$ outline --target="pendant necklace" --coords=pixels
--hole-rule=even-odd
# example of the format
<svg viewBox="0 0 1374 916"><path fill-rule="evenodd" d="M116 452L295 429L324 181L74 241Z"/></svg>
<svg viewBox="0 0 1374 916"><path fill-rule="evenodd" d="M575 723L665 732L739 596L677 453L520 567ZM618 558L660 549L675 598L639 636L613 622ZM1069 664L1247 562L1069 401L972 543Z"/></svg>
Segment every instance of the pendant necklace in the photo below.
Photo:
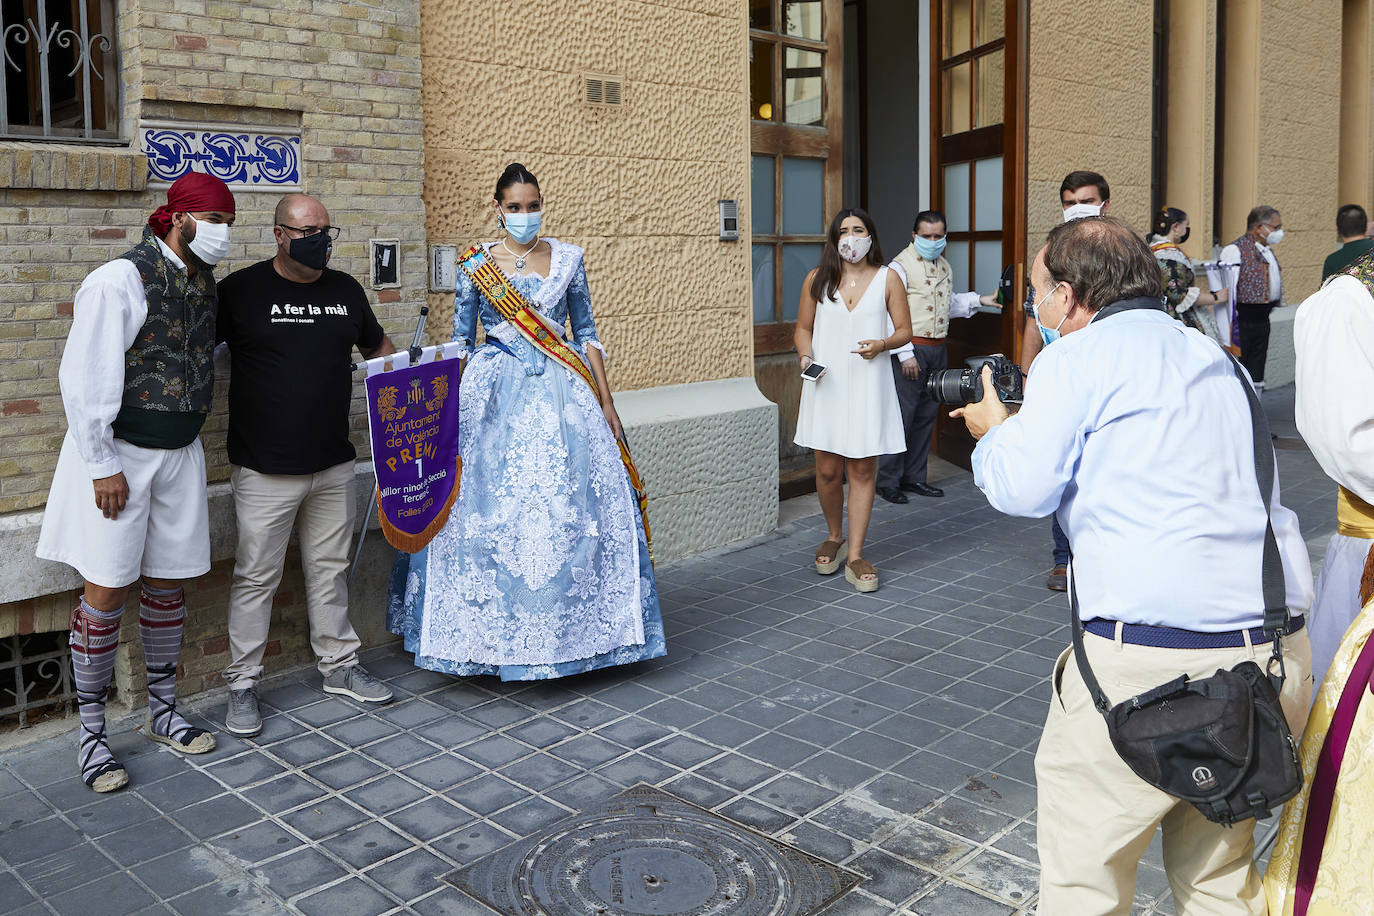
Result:
<svg viewBox="0 0 1374 916"><path fill-rule="evenodd" d="M507 244L506 239L503 238L501 242L502 247L515 258L514 264L517 272L523 272L526 265L526 258L534 249L538 244L537 237L529 249L519 255L511 249Z"/></svg>

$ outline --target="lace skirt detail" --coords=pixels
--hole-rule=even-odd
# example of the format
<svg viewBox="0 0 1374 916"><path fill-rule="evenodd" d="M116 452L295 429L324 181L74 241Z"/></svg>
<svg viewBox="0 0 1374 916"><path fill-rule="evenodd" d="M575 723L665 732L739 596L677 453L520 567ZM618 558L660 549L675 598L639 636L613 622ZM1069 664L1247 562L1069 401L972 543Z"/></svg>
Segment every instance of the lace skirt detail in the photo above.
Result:
<svg viewBox="0 0 1374 916"><path fill-rule="evenodd" d="M505 680L548 679L662 656L666 651L658 598L643 527L619 454L599 405L584 383L560 367L546 363L544 372L530 375L521 360L488 344L474 353L460 385L460 448L464 459L460 493L447 525L423 552L397 555L390 586L386 621L423 668L458 675L496 675Z"/></svg>

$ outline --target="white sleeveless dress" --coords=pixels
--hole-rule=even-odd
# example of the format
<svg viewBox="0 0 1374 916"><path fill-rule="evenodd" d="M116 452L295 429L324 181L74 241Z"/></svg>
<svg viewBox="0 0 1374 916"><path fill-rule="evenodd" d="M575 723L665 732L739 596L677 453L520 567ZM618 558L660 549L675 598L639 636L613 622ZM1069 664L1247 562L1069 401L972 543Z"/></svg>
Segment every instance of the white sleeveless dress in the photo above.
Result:
<svg viewBox="0 0 1374 916"><path fill-rule="evenodd" d="M881 340L889 335L885 292L888 267L881 267L851 312L839 292L817 303L812 342L813 359L828 369L820 381L803 381L795 444L852 458L905 452L905 439L889 352L868 360L853 352L861 339Z"/></svg>

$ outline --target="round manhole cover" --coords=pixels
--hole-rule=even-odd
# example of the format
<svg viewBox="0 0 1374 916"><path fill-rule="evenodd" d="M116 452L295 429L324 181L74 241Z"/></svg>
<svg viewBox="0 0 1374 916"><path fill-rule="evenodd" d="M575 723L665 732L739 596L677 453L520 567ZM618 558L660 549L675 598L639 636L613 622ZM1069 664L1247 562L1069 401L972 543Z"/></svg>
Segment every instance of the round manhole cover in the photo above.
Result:
<svg viewBox="0 0 1374 916"><path fill-rule="evenodd" d="M519 842L453 874L448 879L501 913L557 916L807 916L857 885L860 876L647 786L638 786L589 810L553 825L546 833Z"/></svg>
<svg viewBox="0 0 1374 916"><path fill-rule="evenodd" d="M597 903L616 907L626 912L648 916L685 912L696 912L719 896L721 884L719 871L693 854L694 850L672 849L649 846L633 846L601 856L588 871L586 886Z"/></svg>

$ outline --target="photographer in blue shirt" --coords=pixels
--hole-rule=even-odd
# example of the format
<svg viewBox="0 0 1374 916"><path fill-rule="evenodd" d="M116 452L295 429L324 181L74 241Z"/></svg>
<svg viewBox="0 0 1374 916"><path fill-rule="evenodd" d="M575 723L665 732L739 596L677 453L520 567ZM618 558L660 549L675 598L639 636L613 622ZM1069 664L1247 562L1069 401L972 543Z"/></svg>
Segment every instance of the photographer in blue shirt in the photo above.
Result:
<svg viewBox="0 0 1374 916"><path fill-rule="evenodd" d="M1124 225L1106 217L1085 217L1054 228L1030 271L1036 322L1053 341L1034 362L1021 411L1010 417L985 371L983 400L955 411L979 442L971 457L976 483L998 511L1027 518L1056 514L1074 549L1073 578L1085 628L1085 652L1105 695L1121 701L1178 677L1202 678L1250 659L1262 664L1272 648L1263 635L1262 557L1267 515L1258 494L1249 403L1226 354L1214 341L1170 318L1162 308L1161 273L1147 245ZM1089 916L1130 912L1138 863L1158 827L1162 828L1164 864L1180 911L1261 916L1265 900L1253 861L1252 819L1225 828L1138 777L1117 753L1068 649L1060 656L1053 670L1050 708L1036 757L1041 914ZM1287 675L1280 699L1293 734L1301 734L1312 689L1310 646L1301 614L1312 601L1312 574L1295 515L1280 504L1277 478L1268 502L1284 571L1290 617L1282 642ZM1191 473L1176 476L1165 469L1184 459Z"/></svg>

